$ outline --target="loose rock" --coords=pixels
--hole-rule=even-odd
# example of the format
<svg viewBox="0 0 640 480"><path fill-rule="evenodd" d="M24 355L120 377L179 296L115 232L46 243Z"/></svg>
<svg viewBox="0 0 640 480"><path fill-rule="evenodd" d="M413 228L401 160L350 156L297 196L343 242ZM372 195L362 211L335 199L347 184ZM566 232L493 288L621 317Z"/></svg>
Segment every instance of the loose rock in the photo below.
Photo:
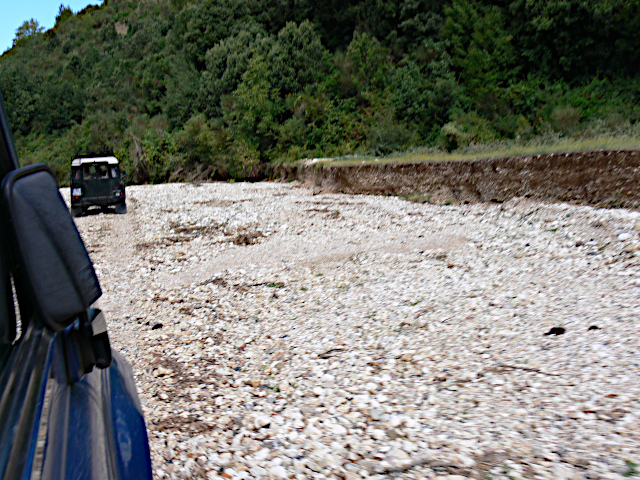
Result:
<svg viewBox="0 0 640 480"><path fill-rule="evenodd" d="M125 215L96 214L75 219L102 284L101 308L108 315L110 341L131 362L148 428L154 472L158 478L341 478L354 480L398 467L397 479L433 478L451 473L476 478L625 478L632 464L640 465L640 359L640 277L638 212L535 202L522 198L499 204L437 206L409 202L397 197L314 194L296 183L211 183L129 187L129 212ZM544 335L562 324L563 334Z"/></svg>

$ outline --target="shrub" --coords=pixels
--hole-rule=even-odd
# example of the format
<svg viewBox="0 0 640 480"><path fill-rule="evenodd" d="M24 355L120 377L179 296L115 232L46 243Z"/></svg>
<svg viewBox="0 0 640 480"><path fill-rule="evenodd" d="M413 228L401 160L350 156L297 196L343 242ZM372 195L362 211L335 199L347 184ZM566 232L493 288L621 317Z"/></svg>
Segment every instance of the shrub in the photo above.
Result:
<svg viewBox="0 0 640 480"><path fill-rule="evenodd" d="M58 13L56 16L55 20L55 24L57 25L74 16L72 9L68 6L64 6L62 3L59 7Z"/></svg>
<svg viewBox="0 0 640 480"><path fill-rule="evenodd" d="M552 126L555 130L564 134L571 133L582 118L581 112L577 109L571 106L557 106L552 112L550 117Z"/></svg>
<svg viewBox="0 0 640 480"><path fill-rule="evenodd" d="M406 126L394 119L390 112L385 115L384 113L377 115L372 119L367 138L367 149L369 153L376 155L387 155L391 153L406 149L411 144L413 139L411 133Z"/></svg>
<svg viewBox="0 0 640 480"><path fill-rule="evenodd" d="M438 139L438 143L445 151L451 152L469 143L469 135L462 131L461 126L455 122L449 122L441 128L440 135Z"/></svg>

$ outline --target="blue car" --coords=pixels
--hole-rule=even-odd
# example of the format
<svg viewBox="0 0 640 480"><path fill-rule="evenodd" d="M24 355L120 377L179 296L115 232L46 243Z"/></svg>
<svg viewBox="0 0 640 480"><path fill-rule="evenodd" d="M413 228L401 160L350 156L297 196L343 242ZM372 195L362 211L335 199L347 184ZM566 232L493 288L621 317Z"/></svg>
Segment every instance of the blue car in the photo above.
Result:
<svg viewBox="0 0 640 480"><path fill-rule="evenodd" d="M0 238L0 479L152 479L152 473L146 428L131 369L124 357L111 349L104 314L94 306L102 292L85 247L59 191L53 173L43 164L20 168L0 94L0 220L2 227Z"/></svg>

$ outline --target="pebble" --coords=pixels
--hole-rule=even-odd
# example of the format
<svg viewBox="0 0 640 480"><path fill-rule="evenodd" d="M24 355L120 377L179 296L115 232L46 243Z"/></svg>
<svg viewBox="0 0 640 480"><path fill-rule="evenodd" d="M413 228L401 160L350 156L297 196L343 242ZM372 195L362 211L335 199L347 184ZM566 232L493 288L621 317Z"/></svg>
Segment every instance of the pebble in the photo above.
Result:
<svg viewBox="0 0 640 480"><path fill-rule="evenodd" d="M315 472L321 472L323 469L324 468L314 461L310 460L309 460L306 464L309 469Z"/></svg>
<svg viewBox="0 0 640 480"><path fill-rule="evenodd" d="M348 432L347 428L346 428L343 426L338 424L334 424L331 429L333 434L336 435L346 435Z"/></svg>
<svg viewBox="0 0 640 480"><path fill-rule="evenodd" d="M388 458L395 460L405 460L410 458L408 454L404 451L398 448L394 448L388 452Z"/></svg>
<svg viewBox="0 0 640 480"><path fill-rule="evenodd" d="M99 304L108 317L110 343L131 362L147 425L154 472L159 479L214 478L230 478L323 478L357 480L392 467L406 468L397 479L440 478L446 473L415 461L423 459L464 468L471 478L551 478L555 475L581 478L625 478L631 464L640 464L640 323L639 212L514 199L501 204L439 205L412 203L398 197L322 194L295 183L180 184L129 187L127 215L95 214L75 219L97 271L104 294ZM543 335L555 327L563 327L563 335Z"/></svg>
<svg viewBox="0 0 640 480"><path fill-rule="evenodd" d="M286 479L290 476L289 475L287 471L284 467L280 466L274 466L269 469L269 474L271 478L279 480L280 479Z"/></svg>
<svg viewBox="0 0 640 480"><path fill-rule="evenodd" d="M262 415L257 417L256 417L254 421L254 425L256 429L259 429L263 427L267 426L271 424L271 419L266 416Z"/></svg>
<svg viewBox="0 0 640 480"><path fill-rule="evenodd" d="M252 466L249 471L252 476L255 477L265 477L269 475L269 473L265 468L258 466Z"/></svg>
<svg viewBox="0 0 640 480"><path fill-rule="evenodd" d="M384 410L383 410L379 408L372 408L369 413L372 420L377 421L379 421L382 417L383 414L384 416Z"/></svg>

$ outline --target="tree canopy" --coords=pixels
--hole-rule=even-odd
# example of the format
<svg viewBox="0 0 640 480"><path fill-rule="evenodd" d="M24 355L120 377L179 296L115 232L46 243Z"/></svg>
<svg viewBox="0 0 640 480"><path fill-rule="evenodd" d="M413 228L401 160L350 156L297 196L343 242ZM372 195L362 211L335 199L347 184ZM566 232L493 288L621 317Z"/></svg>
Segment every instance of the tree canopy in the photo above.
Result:
<svg viewBox="0 0 640 480"><path fill-rule="evenodd" d="M469 143L533 137L551 132L564 135L627 128L640 121L640 85L638 69L640 50L639 0L612 2L605 0L493 0L348 0L319 2L308 0L157 0L153 2L107 0L76 13L61 4L54 28L44 32L35 19L27 20L17 31L13 46L0 57L0 84L21 158L28 162L47 161L64 181L69 159L76 150L112 147L123 160L133 182L157 182L194 177L247 178L268 163L302 158L367 153L379 155L418 146L437 146L450 149Z"/></svg>

